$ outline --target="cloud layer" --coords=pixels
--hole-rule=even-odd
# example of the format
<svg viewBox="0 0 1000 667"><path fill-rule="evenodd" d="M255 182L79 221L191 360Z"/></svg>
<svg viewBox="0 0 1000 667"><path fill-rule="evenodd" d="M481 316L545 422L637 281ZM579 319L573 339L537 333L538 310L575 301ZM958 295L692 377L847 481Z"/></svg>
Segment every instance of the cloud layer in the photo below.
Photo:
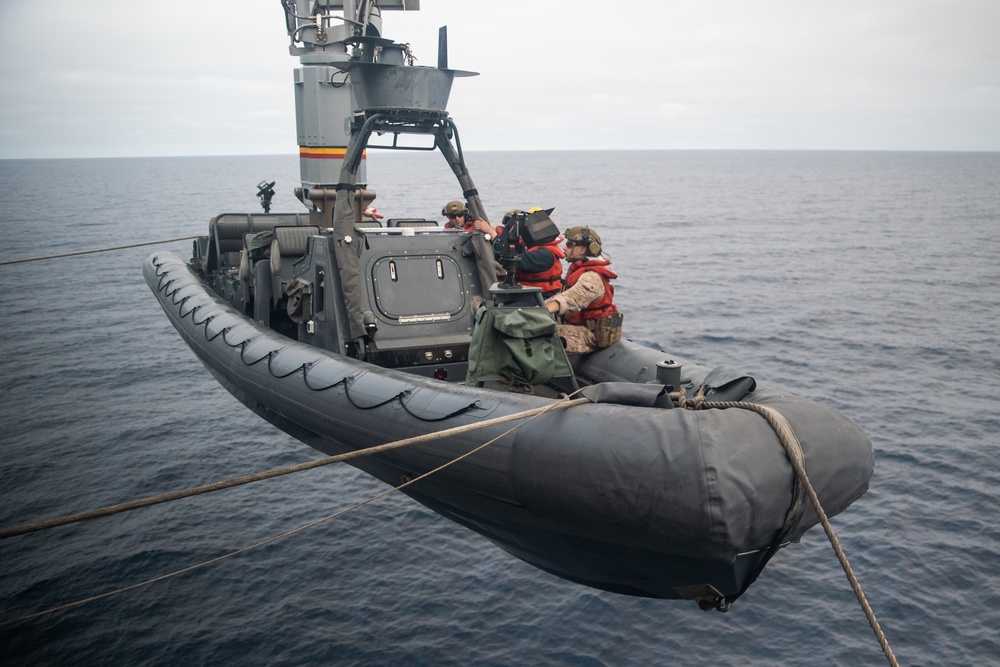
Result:
<svg viewBox="0 0 1000 667"><path fill-rule="evenodd" d="M993 33L1000 22L1000 4L990 0L887 0L880 2L801 3L790 0L750 3L734 0L626 5L579 0L509 0L493 5L465 0L423 0L421 12L385 12L386 36L411 44L422 65L436 62L436 27L448 24L451 66L482 72L482 76L456 81L450 107L469 150L540 149L747 149L1000 150L1000 42ZM173 0L169 3L124 3L107 0L54 0L46 3L0 3L0 158L288 153L296 152L291 70L299 64L288 53L282 13L277 0L244 0L238 3Z"/></svg>

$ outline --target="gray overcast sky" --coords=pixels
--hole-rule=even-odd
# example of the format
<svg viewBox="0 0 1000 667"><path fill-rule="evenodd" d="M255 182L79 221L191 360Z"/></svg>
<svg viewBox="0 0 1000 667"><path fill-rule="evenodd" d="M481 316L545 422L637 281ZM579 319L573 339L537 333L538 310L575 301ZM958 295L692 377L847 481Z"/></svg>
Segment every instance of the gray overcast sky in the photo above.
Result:
<svg viewBox="0 0 1000 667"><path fill-rule="evenodd" d="M719 0L600 3L592 0L422 0L420 12L385 12L385 36L411 44L421 64L435 64L437 26L449 25L450 66L482 72L480 77L456 80L449 109L459 126L465 150L544 149L838 149L999 151L1000 143L1000 0ZM0 0L0 158L296 153L291 71L299 62L289 55L279 0L179 0L128 2L117 0Z"/></svg>

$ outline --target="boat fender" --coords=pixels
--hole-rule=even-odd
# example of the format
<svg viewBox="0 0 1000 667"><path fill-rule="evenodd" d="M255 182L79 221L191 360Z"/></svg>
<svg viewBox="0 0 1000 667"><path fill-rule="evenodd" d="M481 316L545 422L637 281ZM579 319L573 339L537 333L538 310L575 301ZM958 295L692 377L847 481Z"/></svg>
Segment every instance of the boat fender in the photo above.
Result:
<svg viewBox="0 0 1000 667"><path fill-rule="evenodd" d="M700 392L704 398L715 402L740 401L749 393L756 389L756 381L752 377L742 372L723 366L718 366L708 373L699 387L692 386L688 388L687 393L688 398L694 399Z"/></svg>
<svg viewBox="0 0 1000 667"><path fill-rule="evenodd" d="M642 407L673 408L673 403L669 397L667 387L661 384L651 383L611 382L604 382L587 387L581 391L582 395L595 403L609 403Z"/></svg>

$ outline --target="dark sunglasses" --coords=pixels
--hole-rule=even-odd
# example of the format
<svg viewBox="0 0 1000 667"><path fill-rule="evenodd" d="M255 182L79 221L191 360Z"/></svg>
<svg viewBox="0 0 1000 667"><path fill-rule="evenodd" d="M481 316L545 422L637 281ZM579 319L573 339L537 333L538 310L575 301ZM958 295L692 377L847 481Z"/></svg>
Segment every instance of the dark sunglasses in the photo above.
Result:
<svg viewBox="0 0 1000 667"><path fill-rule="evenodd" d="M447 218L452 219L453 219L466 216L465 215L464 211L463 213L455 213L447 214Z"/></svg>

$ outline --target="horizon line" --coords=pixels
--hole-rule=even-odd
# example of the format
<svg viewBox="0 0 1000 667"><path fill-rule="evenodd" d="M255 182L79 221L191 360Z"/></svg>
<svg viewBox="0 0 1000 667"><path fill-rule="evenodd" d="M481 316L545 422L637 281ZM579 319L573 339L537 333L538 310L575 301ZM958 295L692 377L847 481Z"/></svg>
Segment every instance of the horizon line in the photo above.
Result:
<svg viewBox="0 0 1000 667"><path fill-rule="evenodd" d="M494 153L597 153L608 152L631 153L684 152L748 153L752 152L793 153L923 153L950 154L983 154L1000 153L998 149L842 149L820 148L583 148L554 148L550 149L476 149L464 150L463 154ZM266 157L299 157L298 147L293 151L287 152L196 154L172 155L159 154L141 155L44 156L16 157L0 156L0 161L128 159L180 159L203 158ZM402 154L412 154L414 151L398 150ZM394 149L384 149L385 153L390 153ZM375 147L380 153L384 150Z"/></svg>

